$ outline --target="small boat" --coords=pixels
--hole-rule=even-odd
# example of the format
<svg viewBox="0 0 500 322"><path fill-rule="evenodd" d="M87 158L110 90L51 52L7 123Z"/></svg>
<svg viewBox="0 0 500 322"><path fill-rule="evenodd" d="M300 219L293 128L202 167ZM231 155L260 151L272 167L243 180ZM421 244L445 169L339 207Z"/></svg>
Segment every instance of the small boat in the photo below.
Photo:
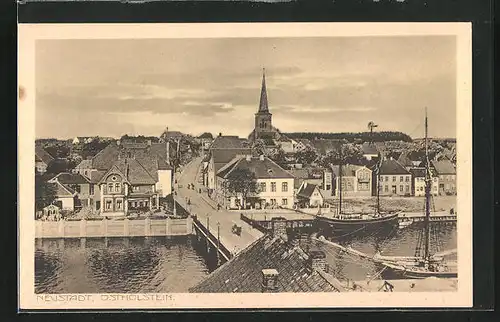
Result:
<svg viewBox="0 0 500 322"><path fill-rule="evenodd" d="M456 249L451 251L447 251L431 254L430 250L430 246L431 196L432 177L428 155L427 136L428 121L426 115L425 120L425 151L426 155L425 196L425 206L424 227L417 243L414 257L380 256L378 253L373 259L383 267L382 277L387 279L396 278L415 278L417 279L430 277L447 278L456 278L458 275L456 261L449 260L445 260L446 256L456 253ZM423 245L423 254L419 253Z"/></svg>
<svg viewBox="0 0 500 322"><path fill-rule="evenodd" d="M411 225L412 223L413 225L413 219L409 218L402 218L401 220L400 218L398 225L399 223L399 228L402 229L407 227Z"/></svg>

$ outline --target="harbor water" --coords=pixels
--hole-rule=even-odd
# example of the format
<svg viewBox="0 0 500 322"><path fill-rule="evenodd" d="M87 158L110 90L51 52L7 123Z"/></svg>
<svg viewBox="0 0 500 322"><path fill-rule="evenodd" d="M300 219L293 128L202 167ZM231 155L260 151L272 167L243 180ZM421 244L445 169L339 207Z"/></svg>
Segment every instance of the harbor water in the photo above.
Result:
<svg viewBox="0 0 500 322"><path fill-rule="evenodd" d="M139 293L186 292L209 274L216 267L206 257L196 244L196 238L189 236L154 237L63 239L37 239L35 257L35 293ZM336 241L368 254L374 254L378 251L382 251L383 255L413 256L421 227L415 224L404 229L387 232L376 232L372 234L346 236ZM330 272L341 279L362 280L376 272L377 268L371 263L365 260L360 260L346 254L340 254L332 248L319 245L327 254L329 258ZM455 225L434 224L432 230L433 251L438 251L456 248L457 238Z"/></svg>

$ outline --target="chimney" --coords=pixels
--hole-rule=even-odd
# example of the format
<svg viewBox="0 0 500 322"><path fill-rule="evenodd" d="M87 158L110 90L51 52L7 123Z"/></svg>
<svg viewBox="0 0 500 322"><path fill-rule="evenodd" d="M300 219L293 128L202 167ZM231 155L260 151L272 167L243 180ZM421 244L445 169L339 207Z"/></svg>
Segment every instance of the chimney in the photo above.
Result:
<svg viewBox="0 0 500 322"><path fill-rule="evenodd" d="M326 256L324 252L319 250L309 251L309 268L311 272L315 271L316 270L321 270L325 272L328 272L328 266L326 260Z"/></svg>
<svg viewBox="0 0 500 322"><path fill-rule="evenodd" d="M286 229L287 224L286 219L283 217L274 217L271 219L272 227L272 232L273 238L281 238L285 240L286 241L288 240L287 231L287 227Z"/></svg>
<svg viewBox="0 0 500 322"><path fill-rule="evenodd" d="M262 292L265 293L272 292L276 292L278 288L277 282L279 273L276 269L263 269L262 272Z"/></svg>
<svg viewBox="0 0 500 322"><path fill-rule="evenodd" d="M221 137L222 135L222 133L220 131L218 136Z"/></svg>
<svg viewBox="0 0 500 322"><path fill-rule="evenodd" d="M264 155L260 155L259 157L260 161L264 161Z"/></svg>

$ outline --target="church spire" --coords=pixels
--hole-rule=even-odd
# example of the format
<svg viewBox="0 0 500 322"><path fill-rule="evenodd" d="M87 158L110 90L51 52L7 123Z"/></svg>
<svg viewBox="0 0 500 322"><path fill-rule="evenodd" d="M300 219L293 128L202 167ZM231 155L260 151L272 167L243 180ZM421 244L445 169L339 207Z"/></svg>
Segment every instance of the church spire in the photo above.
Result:
<svg viewBox="0 0 500 322"><path fill-rule="evenodd" d="M267 92L265 78L265 68L263 68L263 75L262 80L261 93L259 107L258 113L269 113L267 96Z"/></svg>

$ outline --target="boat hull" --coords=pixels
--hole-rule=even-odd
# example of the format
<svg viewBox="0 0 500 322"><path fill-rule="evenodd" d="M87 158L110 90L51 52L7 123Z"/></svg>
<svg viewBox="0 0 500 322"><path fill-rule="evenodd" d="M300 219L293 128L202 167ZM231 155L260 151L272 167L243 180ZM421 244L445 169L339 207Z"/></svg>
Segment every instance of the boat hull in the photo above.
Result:
<svg viewBox="0 0 500 322"><path fill-rule="evenodd" d="M359 232L367 231L368 232L372 232L375 230L379 230L388 227L398 226L398 215L396 212L395 214L387 215L380 217L376 218L364 219L344 219L321 217L317 217L318 222L320 226L324 231L324 233L329 234L334 236L340 233Z"/></svg>
<svg viewBox="0 0 500 322"><path fill-rule="evenodd" d="M380 263L385 268L381 273L381 277L384 279L423 279L431 277L442 278L457 278L459 274L455 271L431 271L420 269L416 267L406 267L392 264L388 263Z"/></svg>

